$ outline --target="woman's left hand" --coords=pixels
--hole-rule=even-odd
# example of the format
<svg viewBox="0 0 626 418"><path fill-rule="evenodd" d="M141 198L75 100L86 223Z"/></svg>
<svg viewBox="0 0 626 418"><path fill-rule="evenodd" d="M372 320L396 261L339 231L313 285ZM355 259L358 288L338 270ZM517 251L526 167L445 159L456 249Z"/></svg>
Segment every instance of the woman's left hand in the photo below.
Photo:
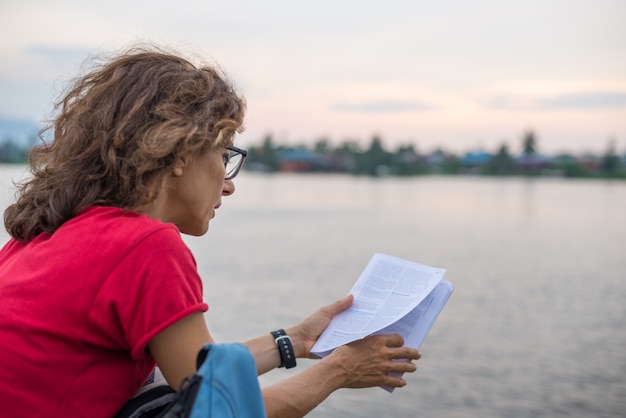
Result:
<svg viewBox="0 0 626 418"><path fill-rule="evenodd" d="M329 305L322 307L298 325L289 328L285 331L291 338L293 347L297 357L310 357L310 350L323 331L329 324L332 318L339 313L349 308L353 302L353 295L348 296Z"/></svg>

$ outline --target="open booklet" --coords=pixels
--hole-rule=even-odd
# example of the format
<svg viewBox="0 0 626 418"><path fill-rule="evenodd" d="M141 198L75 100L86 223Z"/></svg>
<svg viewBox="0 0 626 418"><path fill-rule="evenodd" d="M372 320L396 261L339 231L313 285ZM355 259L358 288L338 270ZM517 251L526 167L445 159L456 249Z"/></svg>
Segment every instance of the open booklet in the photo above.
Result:
<svg viewBox="0 0 626 418"><path fill-rule="evenodd" d="M405 346L419 348L453 290L451 283L443 279L446 270L420 264L383 254L375 254L370 261L350 291L354 296L353 305L347 310L335 316L311 349L311 354L321 357L328 355L337 347L373 334L399 334L404 338ZM394 389L385 387L389 392Z"/></svg>

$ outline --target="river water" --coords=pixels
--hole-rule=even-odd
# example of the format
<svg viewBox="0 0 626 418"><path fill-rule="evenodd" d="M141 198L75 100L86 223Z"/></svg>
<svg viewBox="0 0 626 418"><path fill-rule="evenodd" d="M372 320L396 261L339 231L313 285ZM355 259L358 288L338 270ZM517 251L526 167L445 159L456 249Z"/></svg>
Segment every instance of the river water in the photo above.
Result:
<svg viewBox="0 0 626 418"><path fill-rule="evenodd" d="M407 375L409 385L390 394L378 388L338 391L308 416L321 418L360 417L626 417L626 181L464 177L367 178L318 175L262 175L243 172L236 180L236 194L225 199L206 236L185 238L195 255L205 283L205 297L211 308L206 316L213 334L221 341L238 341L296 323L317 308L346 294L374 252L386 253L448 270L446 277L456 288L422 347L417 373ZM10 180L23 173L23 166L0 166L0 203L3 209L11 199ZM261 377L263 386L297 373L298 368L274 371ZM299 368L307 367L313 360L299 360ZM2 228L0 240L9 239Z"/></svg>

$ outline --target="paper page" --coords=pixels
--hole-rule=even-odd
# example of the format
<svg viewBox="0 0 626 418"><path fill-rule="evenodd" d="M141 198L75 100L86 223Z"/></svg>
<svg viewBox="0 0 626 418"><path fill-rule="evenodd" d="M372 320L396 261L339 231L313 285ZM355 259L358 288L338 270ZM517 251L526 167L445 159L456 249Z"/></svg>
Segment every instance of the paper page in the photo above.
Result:
<svg viewBox="0 0 626 418"><path fill-rule="evenodd" d="M387 327L404 317L416 308L431 292L441 280L446 271L440 268L436 268L381 254L375 254L370 261L349 293L354 294L354 303L349 309L335 316L329 325L312 348L311 353L322 357L328 354L337 347L367 336Z"/></svg>
<svg viewBox="0 0 626 418"><path fill-rule="evenodd" d="M446 280L441 280L432 292L415 308L408 314L396 322L385 328L375 333L378 334L390 334L395 333L401 335L405 341L405 346L416 348L420 348L427 334L432 327L438 315L443 308L453 290L452 284Z"/></svg>
<svg viewBox="0 0 626 418"><path fill-rule="evenodd" d="M453 287L451 283L445 280L441 280L439 284L433 290L419 305L403 318L375 334L387 334L396 333L400 335L404 338L405 346L416 348L420 348L427 335L450 296L453 291ZM393 393L394 388L385 386L381 388ZM393 376L401 377L402 373L392 373Z"/></svg>

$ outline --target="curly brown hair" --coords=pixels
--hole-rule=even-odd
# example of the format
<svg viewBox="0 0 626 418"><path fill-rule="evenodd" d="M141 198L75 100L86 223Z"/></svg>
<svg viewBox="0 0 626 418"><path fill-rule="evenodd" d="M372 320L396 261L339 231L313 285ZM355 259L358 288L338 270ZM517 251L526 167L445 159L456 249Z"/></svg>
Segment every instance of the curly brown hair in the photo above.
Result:
<svg viewBox="0 0 626 418"><path fill-rule="evenodd" d="M142 210L155 199L163 180L171 171L175 161L184 157L198 155L213 148L232 144L233 136L242 129L245 102L224 74L212 66L196 66L181 56L153 46L132 48L113 58L95 65L91 72L76 79L67 92L55 105L57 115L41 133L42 143L30 151L30 178L18 186L18 199L4 213L5 227L12 237L23 242L29 241L42 232L52 233L64 223L90 206L111 206L129 210ZM43 139L47 132L53 132L53 141Z"/></svg>

